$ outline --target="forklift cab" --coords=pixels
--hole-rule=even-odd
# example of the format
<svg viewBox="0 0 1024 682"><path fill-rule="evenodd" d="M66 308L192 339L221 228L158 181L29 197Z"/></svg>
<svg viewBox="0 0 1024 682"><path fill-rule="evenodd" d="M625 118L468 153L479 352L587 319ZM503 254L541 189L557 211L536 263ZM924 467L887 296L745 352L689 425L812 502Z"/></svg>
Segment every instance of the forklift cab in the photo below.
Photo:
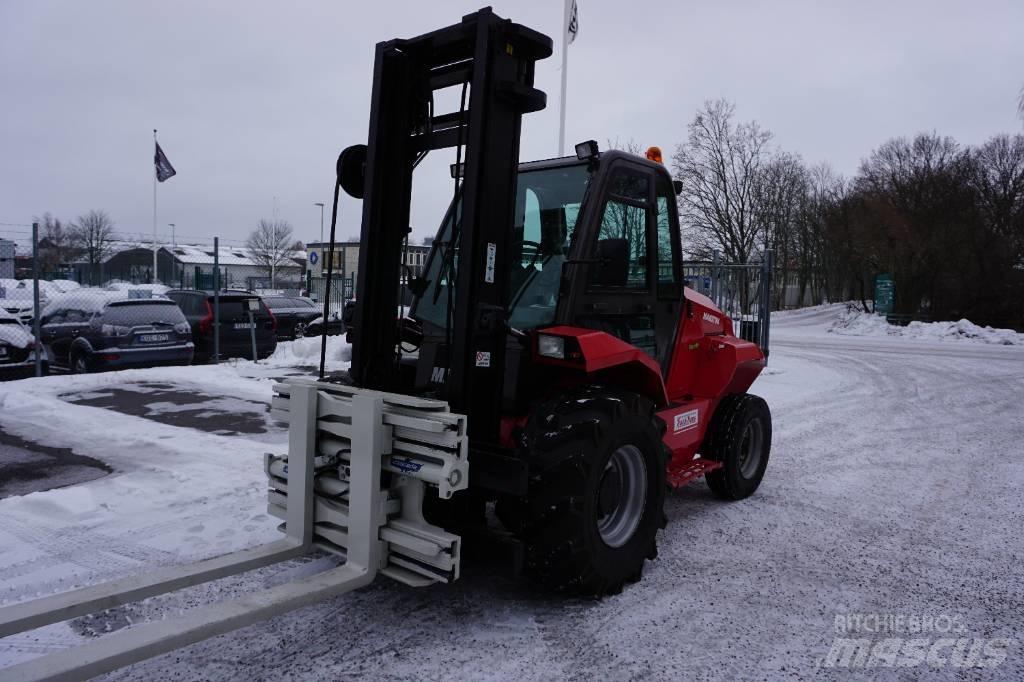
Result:
<svg viewBox="0 0 1024 682"><path fill-rule="evenodd" d="M615 150L580 159L571 157L519 164L507 275L508 304L503 316L513 337L550 326L569 325L603 331L643 350L666 371L682 303L679 225L672 182L664 166ZM448 250L452 240L452 216L459 213L459 200L453 201L435 241L423 275L424 290L412 308L411 317L422 325L425 343L443 343L448 325L449 296L456 307L456 291L449 291L451 261L458 262L458 254Z"/></svg>

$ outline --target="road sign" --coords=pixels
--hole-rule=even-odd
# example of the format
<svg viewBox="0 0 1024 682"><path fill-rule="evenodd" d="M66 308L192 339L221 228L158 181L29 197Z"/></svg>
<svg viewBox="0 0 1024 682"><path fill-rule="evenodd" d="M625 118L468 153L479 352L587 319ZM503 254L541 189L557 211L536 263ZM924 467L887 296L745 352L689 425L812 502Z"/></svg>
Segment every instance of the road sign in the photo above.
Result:
<svg viewBox="0 0 1024 682"><path fill-rule="evenodd" d="M318 256L317 252L313 251L314 252L310 252L308 260L311 265L315 265L318 261Z"/></svg>
<svg viewBox="0 0 1024 682"><path fill-rule="evenodd" d="M889 314L893 312L894 302L894 283L891 274L881 274L876 276L875 281L874 309L875 313Z"/></svg>

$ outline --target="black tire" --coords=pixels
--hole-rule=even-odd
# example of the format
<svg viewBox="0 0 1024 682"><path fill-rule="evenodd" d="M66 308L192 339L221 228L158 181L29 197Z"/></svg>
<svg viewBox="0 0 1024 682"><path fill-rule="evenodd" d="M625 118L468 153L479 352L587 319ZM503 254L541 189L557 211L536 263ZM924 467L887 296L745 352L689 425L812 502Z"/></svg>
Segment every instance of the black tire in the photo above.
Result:
<svg viewBox="0 0 1024 682"><path fill-rule="evenodd" d="M770 455L772 428L770 411L766 402L758 396L747 394L727 395L719 404L712 419L702 452L702 456L722 463L723 467L707 474L705 478L711 491L718 497L727 500L741 500L755 492L763 479Z"/></svg>
<svg viewBox="0 0 1024 682"><path fill-rule="evenodd" d="M297 340L305 337L306 325L300 322L295 325L293 335L293 339Z"/></svg>
<svg viewBox="0 0 1024 682"><path fill-rule="evenodd" d="M76 351L71 354L69 370L72 374L85 374L90 372L91 370L87 355L85 351Z"/></svg>
<svg viewBox="0 0 1024 682"><path fill-rule="evenodd" d="M525 548L524 573L548 589L598 596L620 592L624 583L640 580L645 559L656 558L656 532L665 525L664 502L666 483L667 450L662 443L663 423L654 414L652 402L636 394L590 385L539 406L519 437L521 453L529 462L530 484L528 497L499 501L498 515L523 541Z"/></svg>

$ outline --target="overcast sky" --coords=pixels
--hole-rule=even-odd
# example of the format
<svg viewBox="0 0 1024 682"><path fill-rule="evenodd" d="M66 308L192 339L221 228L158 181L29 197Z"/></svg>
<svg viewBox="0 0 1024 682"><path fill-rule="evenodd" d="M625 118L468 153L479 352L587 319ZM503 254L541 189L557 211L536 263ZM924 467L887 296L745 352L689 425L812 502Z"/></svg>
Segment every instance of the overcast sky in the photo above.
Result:
<svg viewBox="0 0 1024 682"><path fill-rule="evenodd" d="M159 230L163 238L175 222L179 241L242 240L260 217L276 215L291 222L303 241L319 237L319 201L330 201L335 157L342 147L366 140L374 44L392 37L408 37L455 22L480 5L469 1L356 2L0 1L0 223L27 223L47 210L66 220L95 207L109 212L121 232L152 232L152 128L179 174L159 187ZM739 118L756 120L775 133L775 143L813 163L828 161L842 174L854 174L861 159L889 137L933 130L973 145L995 133L1022 131L1014 104L1024 80L1024 4L1021 0L773 2L580 0L580 35L569 51L568 141L620 139L671 149L686 136L686 125L704 100L723 96L736 103ZM496 1L496 12L553 36L557 54L538 65L538 86L548 92L549 109L525 117L522 159L557 157L558 95L562 1ZM451 189L447 168L455 153L437 152L418 169L413 221L416 237L433 234ZM359 203L347 198L342 201L339 239L358 234ZM17 236L19 228L0 224L0 236Z"/></svg>

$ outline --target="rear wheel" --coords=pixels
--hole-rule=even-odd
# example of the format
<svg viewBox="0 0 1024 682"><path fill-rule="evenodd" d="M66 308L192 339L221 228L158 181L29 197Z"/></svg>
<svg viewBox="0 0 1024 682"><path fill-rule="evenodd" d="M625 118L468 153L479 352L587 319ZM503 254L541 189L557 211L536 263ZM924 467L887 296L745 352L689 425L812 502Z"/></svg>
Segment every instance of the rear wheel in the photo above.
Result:
<svg viewBox="0 0 1024 682"><path fill-rule="evenodd" d="M85 374L90 372L88 359L86 353L82 351L78 351L73 354L71 360L71 371L75 374Z"/></svg>
<svg viewBox="0 0 1024 682"><path fill-rule="evenodd" d="M764 476L770 453L772 429L770 410L762 398L748 394L726 396L720 403L709 426L708 436L702 454L706 458L721 462L722 467L706 475L707 482L714 495L727 500L738 500L748 497L758 488Z"/></svg>
<svg viewBox="0 0 1024 682"><path fill-rule="evenodd" d="M656 533L665 523L664 507L666 452L661 440L663 425L654 415L652 402L635 394L598 387L588 387L540 406L520 437L531 472L529 495L525 498L500 502L498 514L519 535L525 544L525 572L547 588L596 595L619 592L625 582L639 581L644 561L656 557Z"/></svg>

